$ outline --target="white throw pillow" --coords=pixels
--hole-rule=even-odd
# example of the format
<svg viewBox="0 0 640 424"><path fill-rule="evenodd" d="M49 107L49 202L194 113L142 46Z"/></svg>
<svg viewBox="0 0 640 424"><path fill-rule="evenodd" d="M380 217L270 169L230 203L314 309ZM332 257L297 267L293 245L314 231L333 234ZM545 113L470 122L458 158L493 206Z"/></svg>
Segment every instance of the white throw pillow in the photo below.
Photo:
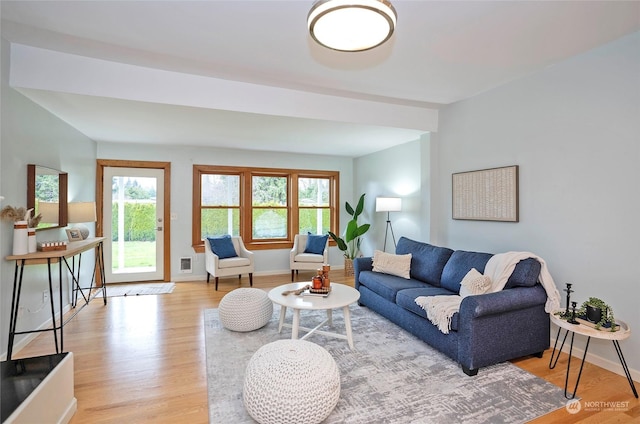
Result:
<svg viewBox="0 0 640 424"><path fill-rule="evenodd" d="M412 254L398 255L387 253L375 249L373 259L373 271L376 272L385 273L401 277L406 279L410 279L410 269Z"/></svg>
<svg viewBox="0 0 640 424"><path fill-rule="evenodd" d="M486 293L491 287L491 281L490 277L482 274L473 267L465 276L461 282L460 295L463 298L470 295L477 295Z"/></svg>

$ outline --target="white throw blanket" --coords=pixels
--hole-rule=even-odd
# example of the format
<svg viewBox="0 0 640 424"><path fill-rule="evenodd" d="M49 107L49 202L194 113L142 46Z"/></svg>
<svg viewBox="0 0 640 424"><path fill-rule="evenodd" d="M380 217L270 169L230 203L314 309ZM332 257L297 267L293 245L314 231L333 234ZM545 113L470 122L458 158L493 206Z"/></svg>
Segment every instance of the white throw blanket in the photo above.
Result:
<svg viewBox="0 0 640 424"><path fill-rule="evenodd" d="M560 305L560 295L549 272L545 261L535 254L528 252L507 252L493 255L486 264L484 275L490 276L492 283L489 293L497 292L503 289L516 266L522 259L533 258L539 261L541 266L539 281L547 293L547 300L545 306L545 312L550 313L558 309ZM463 298L457 295L447 296L419 296L414 301L425 310L428 318L441 332L448 334L451 327L451 320L454 314L458 312Z"/></svg>

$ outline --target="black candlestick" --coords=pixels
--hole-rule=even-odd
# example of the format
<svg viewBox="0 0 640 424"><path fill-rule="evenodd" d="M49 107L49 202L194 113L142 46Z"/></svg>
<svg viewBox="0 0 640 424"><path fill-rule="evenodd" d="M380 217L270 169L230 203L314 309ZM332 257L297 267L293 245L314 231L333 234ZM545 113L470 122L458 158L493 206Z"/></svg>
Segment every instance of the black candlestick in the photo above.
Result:
<svg viewBox="0 0 640 424"><path fill-rule="evenodd" d="M577 302L573 301L575 302L571 302L572 308L571 319L568 320L568 323L575 324L579 324L579 322L575 319L576 315L576 310Z"/></svg>
<svg viewBox="0 0 640 424"><path fill-rule="evenodd" d="M566 300L566 307L565 316L567 317L569 316L569 312L570 298L572 292L574 292L575 291L571 290L572 284L570 283L566 283L566 289L563 290L567 293Z"/></svg>

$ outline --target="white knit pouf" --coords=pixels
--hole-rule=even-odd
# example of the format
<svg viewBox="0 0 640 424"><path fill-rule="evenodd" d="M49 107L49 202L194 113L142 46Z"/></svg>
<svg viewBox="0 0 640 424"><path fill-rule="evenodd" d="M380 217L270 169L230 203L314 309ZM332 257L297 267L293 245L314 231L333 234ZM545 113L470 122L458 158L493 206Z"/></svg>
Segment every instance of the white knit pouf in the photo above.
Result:
<svg viewBox="0 0 640 424"><path fill-rule="evenodd" d="M265 291L254 288L238 288L225 295L220 302L219 307L219 317L222 325L229 330L240 332L246 332L255 330L260 328L267 324L271 318L273 313L273 304Z"/></svg>
<svg viewBox="0 0 640 424"><path fill-rule="evenodd" d="M326 419L337 404L340 394L340 376L337 364L328 351L316 344L303 340L286 339L273 342L263 346L252 356L246 369L243 392L244 405L251 417L262 424L297 423L295 424L319 423Z"/></svg>

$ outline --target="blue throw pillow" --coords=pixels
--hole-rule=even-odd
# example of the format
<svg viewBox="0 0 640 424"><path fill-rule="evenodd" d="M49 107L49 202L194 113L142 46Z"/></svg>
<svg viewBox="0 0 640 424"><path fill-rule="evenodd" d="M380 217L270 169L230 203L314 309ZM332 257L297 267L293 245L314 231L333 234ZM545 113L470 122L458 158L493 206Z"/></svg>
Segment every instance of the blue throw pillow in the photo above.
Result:
<svg viewBox="0 0 640 424"><path fill-rule="evenodd" d="M307 243L305 248L304 253L318 254L322 255L324 252L328 237L328 235L315 235L308 233Z"/></svg>
<svg viewBox="0 0 640 424"><path fill-rule="evenodd" d="M225 236L213 237L207 237L210 244L211 249L220 259L224 259L238 256L233 245L230 235L223 235Z"/></svg>

